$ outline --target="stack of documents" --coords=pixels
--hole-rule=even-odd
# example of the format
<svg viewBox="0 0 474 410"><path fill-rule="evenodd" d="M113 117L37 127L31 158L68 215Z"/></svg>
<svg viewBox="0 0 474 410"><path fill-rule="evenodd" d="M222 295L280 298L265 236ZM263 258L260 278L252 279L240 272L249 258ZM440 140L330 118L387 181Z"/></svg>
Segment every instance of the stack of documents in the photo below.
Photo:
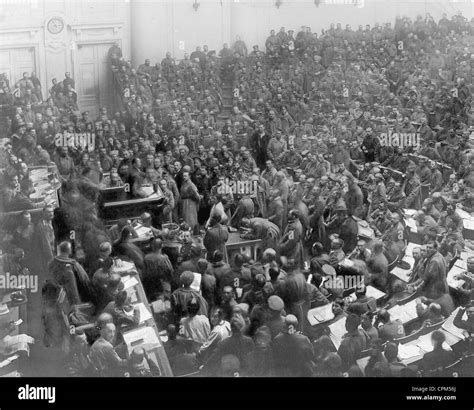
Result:
<svg viewBox="0 0 474 410"><path fill-rule="evenodd" d="M322 306L314 308L308 311L307 316L308 321L312 326L332 320L334 318L334 314L332 309L332 305L330 302L329 304Z"/></svg>

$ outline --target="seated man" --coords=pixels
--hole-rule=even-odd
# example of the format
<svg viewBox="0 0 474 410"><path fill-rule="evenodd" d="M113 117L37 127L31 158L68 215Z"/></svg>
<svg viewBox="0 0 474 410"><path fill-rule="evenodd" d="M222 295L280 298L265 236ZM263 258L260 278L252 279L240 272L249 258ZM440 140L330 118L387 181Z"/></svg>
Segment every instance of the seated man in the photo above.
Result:
<svg viewBox="0 0 474 410"><path fill-rule="evenodd" d="M90 279L81 264L71 257L72 253L72 247L70 242L64 241L58 245L59 254L51 261L48 267L53 283L57 284L65 289L68 300L70 304L79 304L83 302L91 301L94 295Z"/></svg>
<svg viewBox="0 0 474 410"><path fill-rule="evenodd" d="M155 362L148 354L146 350L141 347L136 347L132 352L130 356L129 367L129 371L130 377L157 377L161 376L161 371L159 367Z"/></svg>
<svg viewBox="0 0 474 410"><path fill-rule="evenodd" d="M112 301L105 307L104 312L109 314L113 317L113 321L116 326L120 329L122 325L129 326L137 326L140 322L140 311L138 307L132 305L126 291L123 290L116 293L114 301ZM128 314L133 311L132 315Z"/></svg>
<svg viewBox="0 0 474 410"><path fill-rule="evenodd" d="M100 337L95 341L90 350L90 358L92 363L98 371L100 376L105 377L119 377L123 376L126 367L128 363L127 360L120 358L114 348L113 345L116 335L116 326L112 323L106 323L100 330Z"/></svg>
<svg viewBox="0 0 474 410"><path fill-rule="evenodd" d="M436 303L430 303L425 309L419 297L416 301L416 308L417 314L419 318L423 319L423 323L422 323L421 327L431 326L437 323L439 323L445 319L441 312L441 306Z"/></svg>
<svg viewBox="0 0 474 410"><path fill-rule="evenodd" d="M405 336L405 332L403 324L399 319L391 320L390 314L386 309L381 309L377 317L376 324L379 323L382 325L378 328L379 337L384 341L391 341Z"/></svg>
<svg viewBox="0 0 474 410"><path fill-rule="evenodd" d="M431 337L431 341L434 349L430 352L424 354L420 367L420 370L426 375L432 375L433 372L443 371L445 367L453 363L455 358L453 352L447 350L443 347L446 337L444 333L439 330L437 330L432 333Z"/></svg>

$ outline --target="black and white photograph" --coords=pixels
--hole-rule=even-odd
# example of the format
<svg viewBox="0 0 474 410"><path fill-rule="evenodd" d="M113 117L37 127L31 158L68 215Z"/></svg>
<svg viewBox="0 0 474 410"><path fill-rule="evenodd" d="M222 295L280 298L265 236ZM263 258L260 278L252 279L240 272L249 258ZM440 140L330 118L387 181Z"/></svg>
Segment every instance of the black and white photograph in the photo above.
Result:
<svg viewBox="0 0 474 410"><path fill-rule="evenodd" d="M276 398L292 385L337 403L353 398L352 409L370 400L396 401L400 408L473 408L472 394L466 387L474 371L474 0L0 0L0 392L1 410L23 405L66 408L66 401L79 400L83 409L93 397L77 393L109 384L108 391L120 404L122 390L161 394L177 386L174 400L212 399L214 389L240 385L240 401L250 386ZM372 385L365 398L355 391ZM253 408L251 402L242 401L240 408ZM13 397L8 407L1 399ZM172 400L163 408L175 408Z"/></svg>

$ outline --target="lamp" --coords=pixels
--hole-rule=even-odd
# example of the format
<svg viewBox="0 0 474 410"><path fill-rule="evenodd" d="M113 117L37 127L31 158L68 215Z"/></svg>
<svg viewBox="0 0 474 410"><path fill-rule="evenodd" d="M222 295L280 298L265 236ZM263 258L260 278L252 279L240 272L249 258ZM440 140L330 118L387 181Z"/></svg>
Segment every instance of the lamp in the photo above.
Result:
<svg viewBox="0 0 474 410"><path fill-rule="evenodd" d="M276 0L275 5L279 10L280 7L283 3L283 1L281 0Z"/></svg>
<svg viewBox="0 0 474 410"><path fill-rule="evenodd" d="M201 4L196 1L198 0L195 0L194 4L193 5L194 10L197 11L200 5Z"/></svg>
<svg viewBox="0 0 474 410"><path fill-rule="evenodd" d="M319 7L320 3L321 5L322 0L314 0L314 3L316 7Z"/></svg>

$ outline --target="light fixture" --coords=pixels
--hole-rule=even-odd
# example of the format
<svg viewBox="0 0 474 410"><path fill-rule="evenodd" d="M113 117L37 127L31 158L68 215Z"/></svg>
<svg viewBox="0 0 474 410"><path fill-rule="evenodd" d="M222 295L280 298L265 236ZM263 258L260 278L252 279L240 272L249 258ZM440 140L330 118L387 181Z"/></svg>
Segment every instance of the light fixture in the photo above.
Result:
<svg viewBox="0 0 474 410"><path fill-rule="evenodd" d="M281 0L276 0L275 5L279 10L280 7L283 3L283 1Z"/></svg>
<svg viewBox="0 0 474 410"><path fill-rule="evenodd" d="M314 0L314 3L316 7L319 7L320 3L321 5L322 0Z"/></svg>
<svg viewBox="0 0 474 410"><path fill-rule="evenodd" d="M198 0L195 0L194 4L193 5L194 10L197 11L200 5L201 4L196 1Z"/></svg>

